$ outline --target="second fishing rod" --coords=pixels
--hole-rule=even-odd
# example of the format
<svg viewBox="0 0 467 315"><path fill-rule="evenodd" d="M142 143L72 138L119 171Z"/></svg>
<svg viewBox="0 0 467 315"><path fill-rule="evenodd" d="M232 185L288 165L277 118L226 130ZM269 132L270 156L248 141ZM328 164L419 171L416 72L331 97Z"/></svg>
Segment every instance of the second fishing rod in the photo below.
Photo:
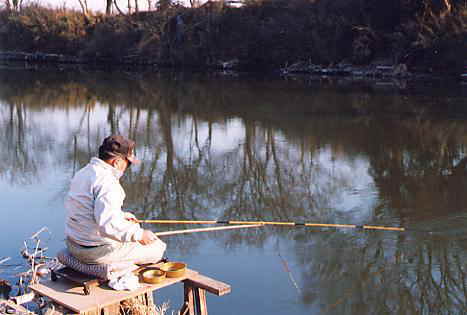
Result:
<svg viewBox="0 0 467 315"><path fill-rule="evenodd" d="M158 224L213 224L236 225L264 225L287 226L297 226L312 227L335 228L348 228L370 230L376 230L397 231L402 232L407 230L402 227L392 227L384 226L366 225L344 224L336 224L314 223L290 222L266 221L243 221L227 220L229 221L221 220L138 220L139 223Z"/></svg>

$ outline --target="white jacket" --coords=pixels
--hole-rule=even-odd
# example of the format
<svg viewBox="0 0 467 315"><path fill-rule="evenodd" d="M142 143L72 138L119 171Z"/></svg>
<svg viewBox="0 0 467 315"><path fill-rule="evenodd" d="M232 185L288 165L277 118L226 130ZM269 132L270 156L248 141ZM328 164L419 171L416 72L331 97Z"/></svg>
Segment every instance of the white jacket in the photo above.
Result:
<svg viewBox="0 0 467 315"><path fill-rule="evenodd" d="M65 225L65 235L80 245L91 246L95 246L114 243L115 241L122 242L128 242L141 240L143 231L139 224L125 220L126 213L121 210L125 197L125 193L119 182L122 172L103 161L95 157L86 166L76 173L71 183L69 192L65 200L65 207L67 211Z"/></svg>

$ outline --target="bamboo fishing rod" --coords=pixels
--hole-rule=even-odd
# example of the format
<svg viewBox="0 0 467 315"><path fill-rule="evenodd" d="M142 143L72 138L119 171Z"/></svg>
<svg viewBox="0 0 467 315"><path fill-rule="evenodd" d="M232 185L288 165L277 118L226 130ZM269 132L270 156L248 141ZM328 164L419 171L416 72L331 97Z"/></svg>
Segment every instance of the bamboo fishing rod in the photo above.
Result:
<svg viewBox="0 0 467 315"><path fill-rule="evenodd" d="M404 231L407 229L400 227L377 226L371 225L340 224L307 223L293 222L258 221L232 221L210 220L137 220L138 223L159 224L216 224L239 225L265 225L288 226L294 226L317 227L342 228L349 228L371 230Z"/></svg>
<svg viewBox="0 0 467 315"><path fill-rule="evenodd" d="M228 230L244 228L260 227L264 225L258 224L252 224L250 225L238 225L228 226L216 227L204 228L190 229L180 230L161 232L153 233L157 236L168 236L182 234L190 233L203 232L215 231L224 230Z"/></svg>

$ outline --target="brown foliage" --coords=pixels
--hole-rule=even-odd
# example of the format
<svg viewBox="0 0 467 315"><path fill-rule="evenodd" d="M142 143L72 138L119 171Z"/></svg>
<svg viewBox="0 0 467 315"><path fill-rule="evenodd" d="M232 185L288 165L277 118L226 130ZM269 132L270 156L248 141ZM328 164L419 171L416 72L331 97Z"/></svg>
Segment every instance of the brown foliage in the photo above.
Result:
<svg viewBox="0 0 467 315"><path fill-rule="evenodd" d="M171 6L164 10L145 12L137 12L131 15L105 16L90 14L86 17L75 11L49 9L34 5L17 12L0 11L0 48L33 52L38 51L83 56L95 61L126 62L144 62L178 66L217 66L221 61L238 60L240 66L250 69L276 69L284 64L299 61L326 64L348 61L361 64L371 63L376 57L423 68L439 63L442 70L446 65L441 59L428 56L441 52L454 52L447 66L457 68L463 60L462 53L466 35L467 9L461 0L447 1L451 6L446 10L446 0L427 2L412 0L379 1L341 0L249 0L242 8L233 8L213 2L196 9L177 6Z"/></svg>
<svg viewBox="0 0 467 315"><path fill-rule="evenodd" d="M416 16L415 20L402 25L401 30L405 43L408 47L406 49L405 62L414 66L430 70L456 73L462 70L467 54L467 6L461 6L452 11L441 10L440 13L436 13L432 7L428 7Z"/></svg>
<svg viewBox="0 0 467 315"><path fill-rule="evenodd" d="M5 48L14 50L27 51L41 51L43 52L71 54L77 49L85 38L87 27L85 17L77 11L64 10L60 9L52 9L35 5L31 5L22 9L21 12L15 12L1 11L0 14L0 45Z"/></svg>

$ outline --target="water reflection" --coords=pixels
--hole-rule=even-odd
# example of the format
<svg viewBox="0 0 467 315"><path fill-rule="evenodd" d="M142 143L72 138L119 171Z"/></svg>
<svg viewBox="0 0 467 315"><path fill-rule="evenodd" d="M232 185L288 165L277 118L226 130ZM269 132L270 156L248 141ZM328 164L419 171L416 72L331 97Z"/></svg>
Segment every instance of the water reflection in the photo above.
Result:
<svg viewBox="0 0 467 315"><path fill-rule="evenodd" d="M403 91L366 85L323 86L311 83L245 79L213 78L181 75L70 72L66 73L6 71L0 73L0 127L2 132L0 170L3 181L16 185L38 182L54 166L71 175L87 163L104 137L110 133L121 133L137 140L137 154L144 162L141 166L132 168L125 178L128 208L136 209L139 217L150 218L260 220L371 224L403 226L437 233L358 232L353 230L311 231L307 229L263 229L236 231L227 234L205 234L190 238L179 237L172 242L182 253L193 254L206 238L214 239L228 249L242 246L265 247L270 239L279 238L294 250L300 282L302 305L330 314L431 313L462 313L467 308L466 255L466 149L466 91L411 88Z"/></svg>

